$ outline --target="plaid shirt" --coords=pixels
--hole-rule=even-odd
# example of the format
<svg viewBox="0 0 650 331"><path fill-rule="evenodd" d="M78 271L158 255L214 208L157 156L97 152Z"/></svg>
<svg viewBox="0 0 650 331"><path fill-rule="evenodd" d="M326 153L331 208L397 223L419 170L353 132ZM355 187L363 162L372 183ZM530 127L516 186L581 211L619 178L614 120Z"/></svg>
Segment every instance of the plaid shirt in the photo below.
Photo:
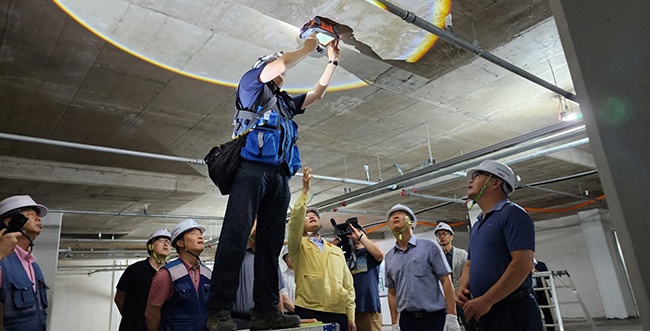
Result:
<svg viewBox="0 0 650 331"><path fill-rule="evenodd" d="M286 294L294 303L295 301L295 290L296 286L295 281L295 275L293 270L289 269L288 269L282 273L283 281L284 279L285 286L282 290L284 294Z"/></svg>

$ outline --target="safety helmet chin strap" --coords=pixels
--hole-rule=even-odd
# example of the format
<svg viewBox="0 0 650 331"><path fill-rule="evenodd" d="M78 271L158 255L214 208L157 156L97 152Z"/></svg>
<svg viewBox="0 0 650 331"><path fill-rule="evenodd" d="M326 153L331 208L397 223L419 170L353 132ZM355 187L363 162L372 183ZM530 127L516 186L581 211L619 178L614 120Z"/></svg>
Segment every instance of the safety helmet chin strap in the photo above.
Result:
<svg viewBox="0 0 650 331"><path fill-rule="evenodd" d="M184 246L183 250L196 258L200 263L200 259L199 255L197 255L192 252L186 248Z"/></svg>
<svg viewBox="0 0 650 331"><path fill-rule="evenodd" d="M157 263L160 264L166 263L166 260L169 259L169 255L165 257L165 259L163 260L159 259L155 251L152 251L152 256Z"/></svg>
<svg viewBox="0 0 650 331"><path fill-rule="evenodd" d="M489 184L490 179L492 178L492 174L490 174L485 182L483 186L477 195L472 201L472 203L469 208L469 210L471 210L477 202L477 201L482 195L487 188Z"/></svg>
<svg viewBox="0 0 650 331"><path fill-rule="evenodd" d="M21 228L20 233L29 240L29 252L30 254L33 250L34 243L30 236L29 237L23 228L22 230Z"/></svg>
<svg viewBox="0 0 650 331"><path fill-rule="evenodd" d="M403 232L411 226L412 222L409 220L405 226L402 229L398 231L394 231L393 234L398 236L398 240L400 240L401 241L403 237L402 234Z"/></svg>

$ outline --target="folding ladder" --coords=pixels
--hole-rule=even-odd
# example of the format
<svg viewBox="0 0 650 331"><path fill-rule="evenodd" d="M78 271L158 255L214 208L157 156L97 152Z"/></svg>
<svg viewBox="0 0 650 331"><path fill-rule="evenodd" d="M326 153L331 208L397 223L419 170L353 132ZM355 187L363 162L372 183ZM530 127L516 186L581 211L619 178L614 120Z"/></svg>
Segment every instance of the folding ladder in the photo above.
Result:
<svg viewBox="0 0 650 331"><path fill-rule="evenodd" d="M538 285L534 289L538 297L545 296L549 305L540 305L540 309L549 309L553 312L554 324L548 324L544 323L544 327L550 326L554 326L556 330L563 331L565 330L564 324L560 307L561 305L580 304L585 316L575 320L581 320L589 324L592 330L598 330L577 290L571 279L570 274L565 270L553 271L535 272L533 276ZM576 300L559 302L558 289L570 289L575 296ZM543 310L542 312L542 318L544 321Z"/></svg>

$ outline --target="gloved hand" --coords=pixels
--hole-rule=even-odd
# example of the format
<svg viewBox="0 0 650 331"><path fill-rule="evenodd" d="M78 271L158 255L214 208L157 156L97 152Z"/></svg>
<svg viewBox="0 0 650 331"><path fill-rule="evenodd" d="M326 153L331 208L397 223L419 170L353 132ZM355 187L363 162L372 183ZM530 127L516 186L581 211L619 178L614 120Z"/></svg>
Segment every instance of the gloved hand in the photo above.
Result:
<svg viewBox="0 0 650 331"><path fill-rule="evenodd" d="M445 325L444 326L443 331L461 331L457 316L451 314L447 314L446 317Z"/></svg>
<svg viewBox="0 0 650 331"><path fill-rule="evenodd" d="M397 324L395 324L391 326L391 331L400 331L399 325Z"/></svg>

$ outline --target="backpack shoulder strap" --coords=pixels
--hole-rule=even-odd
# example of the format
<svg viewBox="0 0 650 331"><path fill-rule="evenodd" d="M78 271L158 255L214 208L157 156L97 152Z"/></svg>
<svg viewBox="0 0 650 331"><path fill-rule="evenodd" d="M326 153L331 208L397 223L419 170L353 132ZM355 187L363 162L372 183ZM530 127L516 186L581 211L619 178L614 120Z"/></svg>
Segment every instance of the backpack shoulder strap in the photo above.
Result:
<svg viewBox="0 0 650 331"><path fill-rule="evenodd" d="M233 136L235 139L252 130L263 114L277 104L277 98L269 87L265 85L255 101L247 108L243 106L239 98L239 86L236 92L236 104L235 115L233 121L234 130L233 131ZM269 99L264 105L260 107L261 99L268 97Z"/></svg>

